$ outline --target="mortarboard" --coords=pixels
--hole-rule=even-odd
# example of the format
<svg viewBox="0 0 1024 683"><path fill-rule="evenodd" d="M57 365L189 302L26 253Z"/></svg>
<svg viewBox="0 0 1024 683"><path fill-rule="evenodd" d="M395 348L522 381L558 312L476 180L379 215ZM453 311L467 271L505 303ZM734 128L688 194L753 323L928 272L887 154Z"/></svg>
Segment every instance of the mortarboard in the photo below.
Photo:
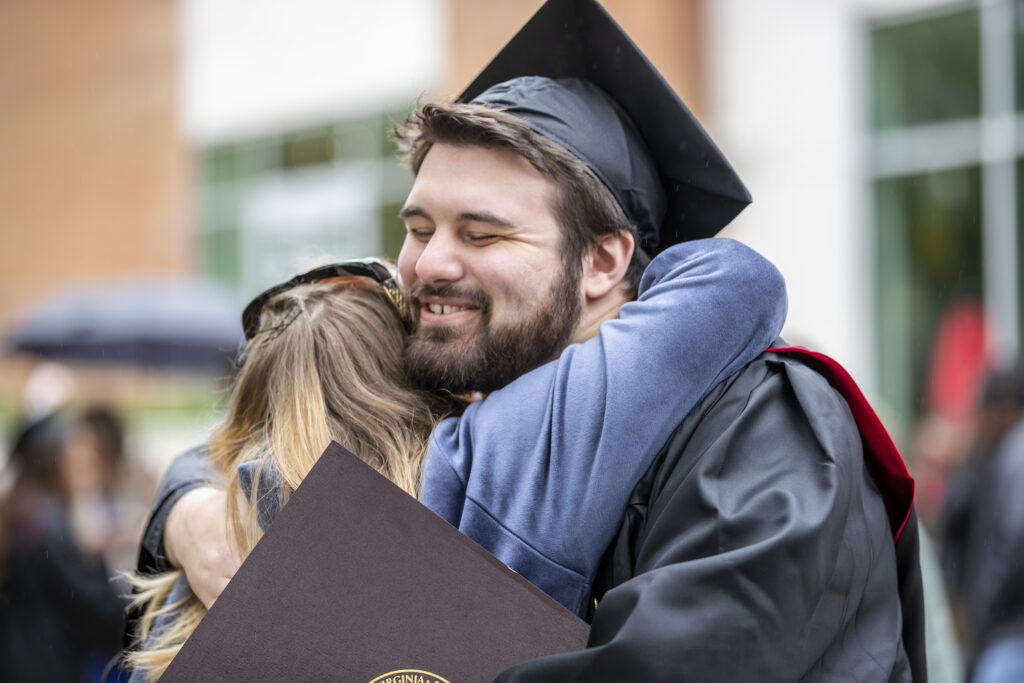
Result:
<svg viewBox="0 0 1024 683"><path fill-rule="evenodd" d="M639 232L641 246L651 255L677 242L713 236L727 224L751 201L749 192L698 121L623 30L595 0L548 0L458 98L500 108L527 121L533 130L563 145L584 161L609 188Z"/></svg>

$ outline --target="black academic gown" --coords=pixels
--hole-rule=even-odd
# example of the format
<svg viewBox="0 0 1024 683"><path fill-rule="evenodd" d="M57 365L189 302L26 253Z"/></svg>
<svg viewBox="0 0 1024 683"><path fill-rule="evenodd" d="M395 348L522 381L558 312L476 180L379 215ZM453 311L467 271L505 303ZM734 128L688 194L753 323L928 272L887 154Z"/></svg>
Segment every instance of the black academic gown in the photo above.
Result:
<svg viewBox="0 0 1024 683"><path fill-rule="evenodd" d="M606 555L595 584L596 607L588 649L525 662L501 674L499 682L636 681L925 681L923 617L915 519L910 507L911 479L880 482L890 501L890 513L865 463L864 446L847 401L817 372L791 353L767 353L717 386L681 424L633 492L618 535ZM905 469L901 461L885 465Z"/></svg>

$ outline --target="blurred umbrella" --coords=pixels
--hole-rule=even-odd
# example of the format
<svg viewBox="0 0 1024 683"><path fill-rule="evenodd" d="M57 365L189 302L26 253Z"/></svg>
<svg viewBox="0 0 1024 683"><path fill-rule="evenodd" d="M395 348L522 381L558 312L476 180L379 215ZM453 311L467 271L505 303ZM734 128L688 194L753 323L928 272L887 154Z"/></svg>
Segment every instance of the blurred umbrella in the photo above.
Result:
<svg viewBox="0 0 1024 683"><path fill-rule="evenodd" d="M240 318L242 303L231 290L209 280L170 276L140 276L107 280L93 284L69 287L27 309L17 324L6 333L4 341L8 349L27 351L47 358L197 371L218 372L228 368L243 340Z"/></svg>

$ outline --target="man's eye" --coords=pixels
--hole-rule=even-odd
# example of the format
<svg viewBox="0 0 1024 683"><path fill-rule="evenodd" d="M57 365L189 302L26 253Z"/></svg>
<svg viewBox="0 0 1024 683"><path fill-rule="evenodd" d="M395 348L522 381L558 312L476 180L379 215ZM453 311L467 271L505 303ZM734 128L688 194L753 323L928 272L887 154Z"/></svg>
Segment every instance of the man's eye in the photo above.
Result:
<svg viewBox="0 0 1024 683"><path fill-rule="evenodd" d="M418 228L408 227L407 230L408 234L415 239L420 240L428 240L432 235L434 230L426 228Z"/></svg>
<svg viewBox="0 0 1024 683"><path fill-rule="evenodd" d="M497 240L499 236L492 234L470 234L466 236L469 241L474 244L486 244Z"/></svg>

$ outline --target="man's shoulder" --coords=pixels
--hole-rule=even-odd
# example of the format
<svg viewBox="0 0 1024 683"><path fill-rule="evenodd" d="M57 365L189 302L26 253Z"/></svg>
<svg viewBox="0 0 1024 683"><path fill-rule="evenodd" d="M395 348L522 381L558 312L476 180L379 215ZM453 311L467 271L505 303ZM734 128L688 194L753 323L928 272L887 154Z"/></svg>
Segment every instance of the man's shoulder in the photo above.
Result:
<svg viewBox="0 0 1024 683"><path fill-rule="evenodd" d="M755 397L760 402L777 400L792 401L795 388L808 401L801 401L801 408L812 412L816 410L815 399L834 405L842 396L830 382L827 374L813 364L813 359L798 351L773 347L766 350L713 387L699 404L682 420L676 432L686 432L716 418L737 417L751 407L751 402Z"/></svg>
<svg viewBox="0 0 1024 683"><path fill-rule="evenodd" d="M766 350L713 387L697 405L683 418L664 444L634 492L634 503L651 495L679 485L681 481L707 469L719 467L724 458L742 458L762 440L772 440L765 447L774 448L783 442L804 439L812 431L805 426L812 421L806 410L817 411L816 403L830 404L836 409L842 409L841 400L825 379L799 360L778 352ZM803 402L797 398L794 382L802 386ZM794 430L794 423L801 423L801 428Z"/></svg>
<svg viewBox="0 0 1024 683"><path fill-rule="evenodd" d="M838 363L822 354L797 347L779 346L768 348L741 368L719 382L681 422L676 432L686 432L716 418L739 417L755 399L759 403L778 401L788 403L813 420L816 415L840 413L840 422L856 431L857 419L855 414L844 420L842 414L852 412L851 404L856 397L863 399L855 383Z"/></svg>
<svg viewBox="0 0 1024 683"><path fill-rule="evenodd" d="M781 467L798 467L800 462L839 467L850 473L866 469L883 498L893 534L897 539L910 517L914 496L914 481L887 430L849 373L837 362L823 354L796 347L775 347L767 350L714 388L672 434L658 460L663 471L659 476L666 481L681 470L685 476L691 469L720 467L726 458L731 466L747 466L749 458L763 463L768 453L776 453ZM721 448L722 440L728 440L729 448Z"/></svg>
<svg viewBox="0 0 1024 683"><path fill-rule="evenodd" d="M786 470L812 472L818 467L843 460L853 471L863 466L863 445L857 421L843 392L833 385L832 379L801 353L782 350L767 350L718 383L673 431L634 492L633 503L683 486L686 480L716 471L746 471L751 477L771 462Z"/></svg>

